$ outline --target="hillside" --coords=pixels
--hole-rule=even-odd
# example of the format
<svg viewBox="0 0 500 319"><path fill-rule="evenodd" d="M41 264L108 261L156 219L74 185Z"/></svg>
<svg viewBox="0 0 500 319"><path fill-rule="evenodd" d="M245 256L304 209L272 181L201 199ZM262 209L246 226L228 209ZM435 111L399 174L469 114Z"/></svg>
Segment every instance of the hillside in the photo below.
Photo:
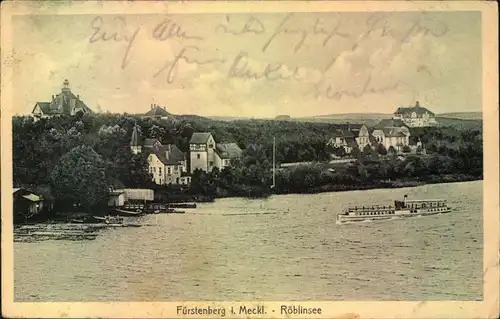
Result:
<svg viewBox="0 0 500 319"><path fill-rule="evenodd" d="M436 117L436 121L441 125L439 126L451 126L460 129L482 129L482 120L470 119L471 120L453 118L441 117Z"/></svg>
<svg viewBox="0 0 500 319"><path fill-rule="evenodd" d="M296 118L297 119L322 119L335 120L356 119L360 120L373 119L381 119L388 118L392 117L392 114L380 113L345 113L341 114L336 114L316 115L316 116Z"/></svg>
<svg viewBox="0 0 500 319"><path fill-rule="evenodd" d="M468 120L482 120L483 116L482 117L482 112L456 112L452 113L443 113L435 115L438 117L445 118L457 119Z"/></svg>

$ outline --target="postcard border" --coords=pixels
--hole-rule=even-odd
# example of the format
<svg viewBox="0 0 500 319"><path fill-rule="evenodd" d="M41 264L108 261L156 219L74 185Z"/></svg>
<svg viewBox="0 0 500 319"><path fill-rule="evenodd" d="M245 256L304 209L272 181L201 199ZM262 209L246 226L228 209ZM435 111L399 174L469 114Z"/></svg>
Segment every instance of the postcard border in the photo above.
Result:
<svg viewBox="0 0 500 319"><path fill-rule="evenodd" d="M1 80L1 120L2 254L2 315L9 317L34 317L45 318L68 317L90 317L128 318L139 317L157 318L162 317L176 318L175 305L188 305L236 306L254 304L258 302L148 302L56 303L42 302L38 303L14 302L12 200L12 165L6 165L12 162L12 86L11 79L13 70L12 65L21 61L14 61L10 55L12 35L11 18L17 14L69 14L112 13L164 13L253 12L315 12L336 11L341 12L364 11L478 11L482 12L483 86L484 175L483 185L484 211L484 253L483 257L484 301L426 301L408 302L392 301L388 302L362 301L351 302L333 301L295 302L266 301L257 303L277 308L281 303L321 307L326 311L315 318L446 318L493 318L499 315L499 216L499 190L498 83L498 11L494 3L481 1L473 2L461 1L431 2L381 1L359 2L322 2L288 1L267 3L247 2L209 2L172 3L140 1L136 2L97 2L50 4L44 6L39 4L3 2L1 13L2 69ZM278 313L254 317L279 318ZM288 317L303 317L300 315L292 315ZM250 316L230 316L237 318Z"/></svg>

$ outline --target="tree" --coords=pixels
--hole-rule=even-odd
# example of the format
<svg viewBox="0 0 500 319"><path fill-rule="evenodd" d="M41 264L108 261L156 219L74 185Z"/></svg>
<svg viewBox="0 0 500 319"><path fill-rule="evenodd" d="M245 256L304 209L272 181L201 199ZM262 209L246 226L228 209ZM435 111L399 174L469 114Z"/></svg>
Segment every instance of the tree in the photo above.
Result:
<svg viewBox="0 0 500 319"><path fill-rule="evenodd" d="M411 152L411 148L407 145L405 145L402 149L403 153L409 153Z"/></svg>
<svg viewBox="0 0 500 319"><path fill-rule="evenodd" d="M350 155L354 158L358 158L361 154L361 152L358 146L354 146L351 151Z"/></svg>
<svg viewBox="0 0 500 319"><path fill-rule="evenodd" d="M346 154L346 152L344 147L334 147L333 151L334 152L332 153L338 157L344 157Z"/></svg>
<svg viewBox="0 0 500 319"><path fill-rule="evenodd" d="M106 176L105 163L99 155L91 148L87 146L79 146L74 148L69 152L63 155L52 171L50 178L50 182L54 195L56 199L70 205L75 205L88 212L97 206L106 202L109 193Z"/></svg>
<svg viewBox="0 0 500 319"><path fill-rule="evenodd" d="M373 149L372 149L371 145L367 144L367 146L366 144L362 151L363 155L368 156L372 154L373 153Z"/></svg>
<svg viewBox="0 0 500 319"><path fill-rule="evenodd" d="M397 153L396 149L392 146L391 145L388 149L389 154L393 155L397 154Z"/></svg>
<svg viewBox="0 0 500 319"><path fill-rule="evenodd" d="M130 187L148 187L152 182L152 176L149 172L149 167L147 162L147 158L142 154L134 154L131 158L129 165L129 177L126 181L126 185Z"/></svg>
<svg viewBox="0 0 500 319"><path fill-rule="evenodd" d="M382 155L384 155L382 156L387 155L387 151L385 147L382 143L379 143L377 147L377 150L378 154Z"/></svg>

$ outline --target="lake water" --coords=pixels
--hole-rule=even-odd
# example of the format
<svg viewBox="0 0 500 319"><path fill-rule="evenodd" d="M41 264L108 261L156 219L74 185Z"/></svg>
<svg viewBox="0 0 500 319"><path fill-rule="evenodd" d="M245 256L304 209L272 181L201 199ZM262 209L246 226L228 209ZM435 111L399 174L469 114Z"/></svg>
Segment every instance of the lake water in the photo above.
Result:
<svg viewBox="0 0 500 319"><path fill-rule="evenodd" d="M221 199L181 214L147 215L136 219L144 227L105 229L100 231L96 239L75 241L55 240L15 244L15 301L128 301L225 300L482 300L482 237L482 181L473 182L427 185L415 188L387 189L301 195L279 195L265 200ZM402 199L404 194L417 199L445 198L455 210L449 214L404 219L341 225L335 225L336 214L347 205L387 204L396 199Z"/></svg>

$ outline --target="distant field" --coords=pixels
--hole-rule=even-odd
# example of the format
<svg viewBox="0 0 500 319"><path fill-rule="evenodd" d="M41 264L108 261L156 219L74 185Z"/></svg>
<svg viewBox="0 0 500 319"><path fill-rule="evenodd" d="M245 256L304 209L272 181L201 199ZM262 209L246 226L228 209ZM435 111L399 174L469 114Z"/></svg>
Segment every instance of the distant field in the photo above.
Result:
<svg viewBox="0 0 500 319"><path fill-rule="evenodd" d="M482 120L482 112L456 112L454 113L447 113L437 114L437 117L444 118L456 119L469 120Z"/></svg>
<svg viewBox="0 0 500 319"><path fill-rule="evenodd" d="M372 127L379 123L382 118L378 119L379 118L345 118L341 119L337 118L328 118L324 117L326 118L300 118L292 119L292 121L302 122L325 123L333 124L352 123L364 124L368 126L368 127ZM389 118L391 117L387 117L385 118Z"/></svg>
<svg viewBox="0 0 500 319"><path fill-rule="evenodd" d="M326 123L330 124L353 123L365 124L369 127L372 127L378 124L380 120L392 118L392 114L376 113L352 113L348 114L337 114L323 115L308 117L292 118L286 121L299 122ZM456 113L447 113L439 114L436 118L440 125L449 126L454 126L465 129L474 128L482 128L482 112L458 112ZM237 117L221 117L216 116L208 118L215 120L224 121L229 121L246 120L251 118ZM259 119L271 121L275 119Z"/></svg>
<svg viewBox="0 0 500 319"><path fill-rule="evenodd" d="M440 125L445 126L452 126L463 129L473 129L482 128L482 120L470 120L451 118L440 117L436 117L436 120Z"/></svg>

